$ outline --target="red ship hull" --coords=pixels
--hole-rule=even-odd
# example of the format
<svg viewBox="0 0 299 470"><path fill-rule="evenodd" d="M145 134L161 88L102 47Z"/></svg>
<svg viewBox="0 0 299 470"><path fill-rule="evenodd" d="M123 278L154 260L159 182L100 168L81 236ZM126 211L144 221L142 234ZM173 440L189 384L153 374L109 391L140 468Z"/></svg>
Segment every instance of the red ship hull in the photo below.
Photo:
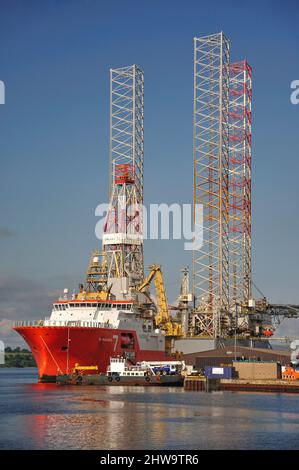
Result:
<svg viewBox="0 0 299 470"><path fill-rule="evenodd" d="M18 326L13 328L22 336L29 346L32 352L37 364L40 381L53 381L58 374L67 374L72 372L76 364L84 366L98 366L98 370L105 373L110 362L110 357L127 354L135 362L146 360L154 361L165 360L166 356L164 351L154 350L144 350L140 348L137 336L135 331L119 330L108 328L76 327L40 326Z"/></svg>

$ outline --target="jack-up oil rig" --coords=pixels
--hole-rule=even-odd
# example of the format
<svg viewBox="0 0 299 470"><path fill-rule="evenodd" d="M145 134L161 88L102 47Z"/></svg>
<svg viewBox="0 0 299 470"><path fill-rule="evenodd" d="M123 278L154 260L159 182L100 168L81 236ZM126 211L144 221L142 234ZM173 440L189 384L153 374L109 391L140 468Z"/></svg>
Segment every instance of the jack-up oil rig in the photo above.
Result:
<svg viewBox="0 0 299 470"><path fill-rule="evenodd" d="M230 62L230 41L221 31L220 33L194 39L194 114L193 118L194 184L194 208L201 203L203 210L204 242L201 247L193 251L193 286L192 295L193 305L189 310L188 331L186 337L214 339L216 345L223 345L233 337L245 345L265 346L268 342L263 340L272 336L277 325L285 318L299 318L299 305L277 305L269 303L263 294L261 299L254 299L252 293L253 285L251 263L251 137L252 115L252 68L246 60ZM194 227L198 224L198 211L194 210Z"/></svg>
<svg viewBox="0 0 299 470"><path fill-rule="evenodd" d="M143 242L144 80L143 71L135 65L110 70L110 153L109 176L109 207L102 236L102 249L92 252L85 283L79 285L79 291L70 296L66 288L62 297L53 303L51 317L35 322L16 321L14 329L23 336L31 348L38 365L40 380L48 381L60 374L67 374L78 364L104 371L113 355L119 355L133 362L145 360L164 360L165 351L175 353L197 352L228 344L233 340L245 346L267 346L276 326L284 318L299 318L299 305L277 305L269 303L265 297L254 299L252 292L251 249L251 175L252 69L246 60L230 62L230 42L224 34L220 33L194 39L194 111L193 124L194 172L193 189L194 227L199 227L203 218L203 244L193 249L193 287L189 288L189 269L183 269L180 294L175 308L168 304L161 266L152 263L148 276L144 276ZM156 300L149 294L152 280L156 290ZM198 205L202 208L202 219L199 216Z"/></svg>
<svg viewBox="0 0 299 470"><path fill-rule="evenodd" d="M280 322L285 318L299 318L299 305L278 305L269 303L265 296L256 300L252 294L251 243L251 137L252 115L252 68L246 60L230 62L230 40L221 32L209 36L194 38L194 76L193 157L194 177L193 184L194 226L200 223L196 206L201 205L203 212L203 226L204 238L202 246L193 251L192 289L189 280L189 270L184 268L177 307L172 307L168 304L161 267L156 264L150 265L148 277L144 277L143 251L143 216L142 212L143 196L143 120L144 74L137 65L110 70L110 146L109 209L103 235L103 251L94 253L92 259L98 259L97 265L91 264L100 274L96 279L92 276L92 288L118 298L130 296L139 299L140 307L150 315L154 311L155 325L166 333L168 350L184 350L185 339L193 340L194 348L198 346L198 340L203 340L200 349L204 348L205 340L215 340L215 346L236 337L243 344L265 346ZM151 297L149 287L153 280L156 288L156 301ZM86 281L90 282L91 266Z"/></svg>
<svg viewBox="0 0 299 470"><path fill-rule="evenodd" d="M221 344L233 337L245 344L265 345L273 334L276 327L284 318L299 318L299 305L277 305L269 303L265 297L255 299L252 294L251 245L251 137L252 115L252 68L246 60L230 62L230 42L224 33L220 33L194 39L194 108L193 124L194 208L194 226L198 225L196 206L201 205L203 212L204 241L201 247L193 250L193 285L190 289L188 269L184 269L177 309L168 305L162 273L160 265L152 265L148 276L144 280L143 269L142 217L140 205L143 201L143 116L143 74L139 68L133 65L135 97L128 93L128 81L125 77L131 68L111 70L110 173L110 212L107 219L103 243L107 266L107 279L113 278L113 285L119 278L126 282L126 291L143 292L148 301L156 310L155 320L157 327L162 327L171 341L172 349L184 350L184 339L212 339ZM155 283L156 303L152 301L148 288L153 279ZM117 233L113 232L116 219L118 224ZM120 200L124 206L116 211ZM130 215L126 212L130 206ZM110 230L110 221L114 227Z"/></svg>

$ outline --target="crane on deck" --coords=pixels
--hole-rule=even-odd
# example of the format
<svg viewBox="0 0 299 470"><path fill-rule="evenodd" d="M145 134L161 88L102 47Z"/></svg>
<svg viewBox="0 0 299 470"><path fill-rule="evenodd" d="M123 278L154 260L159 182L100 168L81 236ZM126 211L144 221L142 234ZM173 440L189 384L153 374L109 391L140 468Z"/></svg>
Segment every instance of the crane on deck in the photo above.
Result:
<svg viewBox="0 0 299 470"><path fill-rule="evenodd" d="M148 276L144 280L142 283L137 289L140 292L144 292L154 279L154 281L157 299L157 313L155 319L156 326L165 331L167 337L175 337L182 336L182 327L180 322L174 320L170 315L168 305L164 283L163 275L161 269L161 265L153 264L149 266L150 272Z"/></svg>

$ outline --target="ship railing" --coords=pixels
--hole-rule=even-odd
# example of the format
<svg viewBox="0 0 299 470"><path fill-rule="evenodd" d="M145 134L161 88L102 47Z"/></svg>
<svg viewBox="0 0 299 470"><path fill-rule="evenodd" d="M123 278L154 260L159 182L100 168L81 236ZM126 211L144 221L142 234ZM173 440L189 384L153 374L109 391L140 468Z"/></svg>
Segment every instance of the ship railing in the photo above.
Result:
<svg viewBox="0 0 299 470"><path fill-rule="evenodd" d="M72 326L76 327L109 328L113 328L112 324L106 323L102 323L94 321L86 321L78 320L80 321L73 320L69 321L53 320L45 319L47 320L24 321L18 321L14 322L14 327L33 326L55 326L72 327Z"/></svg>
<svg viewBox="0 0 299 470"><path fill-rule="evenodd" d="M13 324L14 327L31 326L42 326L44 325L44 321L42 320L36 320L34 321L15 321Z"/></svg>

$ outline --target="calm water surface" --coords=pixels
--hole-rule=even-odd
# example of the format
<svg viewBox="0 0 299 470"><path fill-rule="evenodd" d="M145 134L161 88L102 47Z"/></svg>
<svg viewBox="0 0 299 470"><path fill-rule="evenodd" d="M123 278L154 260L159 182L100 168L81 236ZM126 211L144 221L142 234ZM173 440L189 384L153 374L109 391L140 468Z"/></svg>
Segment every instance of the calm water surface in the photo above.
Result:
<svg viewBox="0 0 299 470"><path fill-rule="evenodd" d="M262 394L238 392L219 392L215 393L187 392L179 388L97 387L64 387L53 384L37 384L37 374L35 369L0 369L0 448L5 449L280 449L299 449L299 396L287 394Z"/></svg>

